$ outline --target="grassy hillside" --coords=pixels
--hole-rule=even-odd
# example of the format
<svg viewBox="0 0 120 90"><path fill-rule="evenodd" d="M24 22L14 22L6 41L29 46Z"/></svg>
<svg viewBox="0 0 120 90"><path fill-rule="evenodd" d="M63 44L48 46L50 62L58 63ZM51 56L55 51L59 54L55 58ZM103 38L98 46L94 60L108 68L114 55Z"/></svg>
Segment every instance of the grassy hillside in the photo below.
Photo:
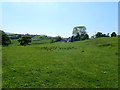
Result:
<svg viewBox="0 0 120 90"><path fill-rule="evenodd" d="M103 37L105 38L91 39L83 41L70 42L68 43L63 42L40 44L34 44L26 46L19 46L17 42L13 41L17 44L13 44L7 47L3 47L3 88L117 88L118 86L118 41L117 37Z"/></svg>

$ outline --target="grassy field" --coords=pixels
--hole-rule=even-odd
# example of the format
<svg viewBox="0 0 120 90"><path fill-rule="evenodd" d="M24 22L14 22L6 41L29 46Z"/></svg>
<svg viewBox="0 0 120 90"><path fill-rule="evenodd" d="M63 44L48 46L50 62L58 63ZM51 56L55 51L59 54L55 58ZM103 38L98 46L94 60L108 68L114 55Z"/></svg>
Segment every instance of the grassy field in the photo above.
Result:
<svg viewBox="0 0 120 90"><path fill-rule="evenodd" d="M119 55L118 48L118 41L117 37L103 37L103 38L84 40L86 41L66 42L60 42L52 43L38 44L41 41L36 41L32 43L37 43L37 44L33 44L26 46L20 46L17 41L18 40L11 41L14 43L7 47L3 47L3 79L3 88L118 88L118 53Z"/></svg>

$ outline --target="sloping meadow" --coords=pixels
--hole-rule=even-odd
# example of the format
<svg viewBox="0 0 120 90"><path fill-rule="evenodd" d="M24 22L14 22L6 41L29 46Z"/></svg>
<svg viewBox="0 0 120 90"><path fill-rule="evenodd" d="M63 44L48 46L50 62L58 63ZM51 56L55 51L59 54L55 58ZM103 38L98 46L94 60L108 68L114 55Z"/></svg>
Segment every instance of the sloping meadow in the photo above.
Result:
<svg viewBox="0 0 120 90"><path fill-rule="evenodd" d="M91 39L83 41L69 42L59 42L53 43L39 44L29 45L27 46L11 45L7 47L3 47L3 88L118 88L118 53L119 55L118 48L118 41L117 37L103 37L105 38Z"/></svg>

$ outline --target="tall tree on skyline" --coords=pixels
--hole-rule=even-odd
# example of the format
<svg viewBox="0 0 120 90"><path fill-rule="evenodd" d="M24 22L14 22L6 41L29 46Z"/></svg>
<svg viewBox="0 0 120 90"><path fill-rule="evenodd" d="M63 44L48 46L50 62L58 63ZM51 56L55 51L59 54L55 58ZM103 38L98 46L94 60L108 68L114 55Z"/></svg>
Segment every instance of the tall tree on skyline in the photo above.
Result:
<svg viewBox="0 0 120 90"><path fill-rule="evenodd" d="M73 28L73 33L71 33L75 36L79 34L80 36L81 34L81 36L86 34L86 27L84 26L77 26Z"/></svg>

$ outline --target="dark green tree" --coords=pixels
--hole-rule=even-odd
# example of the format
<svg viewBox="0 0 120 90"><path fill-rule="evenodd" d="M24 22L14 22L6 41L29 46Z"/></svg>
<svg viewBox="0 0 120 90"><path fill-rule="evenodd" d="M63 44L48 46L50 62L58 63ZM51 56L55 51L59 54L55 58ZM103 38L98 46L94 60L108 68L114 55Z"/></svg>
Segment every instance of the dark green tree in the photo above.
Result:
<svg viewBox="0 0 120 90"><path fill-rule="evenodd" d="M72 32L73 36L71 37L71 41L78 41L82 40L89 39L89 37L86 31L86 27L84 26L77 26L73 28L73 34Z"/></svg>
<svg viewBox="0 0 120 90"><path fill-rule="evenodd" d="M89 39L89 38L88 34L84 34L86 35L81 35L80 38L80 40L84 40Z"/></svg>
<svg viewBox="0 0 120 90"><path fill-rule="evenodd" d="M104 37L103 36L102 32L97 32L96 36L95 34L96 38L100 37Z"/></svg>
<svg viewBox="0 0 120 90"><path fill-rule="evenodd" d="M20 34L11 34L9 35L10 39L18 39L23 36Z"/></svg>
<svg viewBox="0 0 120 90"><path fill-rule="evenodd" d="M0 41L3 41L1 42L0 43L1 44L4 46L9 46L7 45L11 44L11 41L9 37L4 31L0 30Z"/></svg>
<svg viewBox="0 0 120 90"><path fill-rule="evenodd" d="M55 40L56 42L61 41L62 38L60 36L56 36L58 37L55 37Z"/></svg>
<svg viewBox="0 0 120 90"><path fill-rule="evenodd" d="M85 36L86 39L89 39L89 35L87 33Z"/></svg>
<svg viewBox="0 0 120 90"><path fill-rule="evenodd" d="M86 34L86 27L84 26L77 26L73 28L73 34L72 32L73 36L76 36L79 32L80 37L82 35L84 35Z"/></svg>
<svg viewBox="0 0 120 90"><path fill-rule="evenodd" d="M109 37L109 33L107 33L107 37Z"/></svg>
<svg viewBox="0 0 120 90"><path fill-rule="evenodd" d="M114 32L112 32L111 37L116 37L118 35Z"/></svg>
<svg viewBox="0 0 120 90"><path fill-rule="evenodd" d="M31 36L29 35L25 35L21 37L18 41L20 44L21 45L29 45L27 44L31 43Z"/></svg>
<svg viewBox="0 0 120 90"><path fill-rule="evenodd" d="M71 37L71 42L75 41L74 40L74 36Z"/></svg>
<svg viewBox="0 0 120 90"><path fill-rule="evenodd" d="M74 41L80 41L80 36L78 32L76 36L74 36Z"/></svg>

